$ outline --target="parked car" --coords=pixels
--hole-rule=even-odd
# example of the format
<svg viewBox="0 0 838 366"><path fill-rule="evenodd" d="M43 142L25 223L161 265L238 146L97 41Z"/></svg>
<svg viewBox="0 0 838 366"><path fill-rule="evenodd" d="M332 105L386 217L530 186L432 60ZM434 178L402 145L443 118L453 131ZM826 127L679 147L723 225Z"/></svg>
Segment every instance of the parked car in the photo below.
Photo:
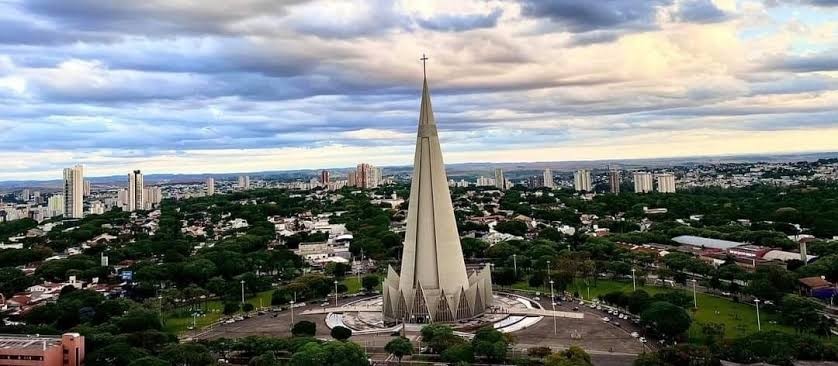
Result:
<svg viewBox="0 0 838 366"><path fill-rule="evenodd" d="M630 337L637 338L639 337L639 333L637 332L632 332L630 335L632 336Z"/></svg>
<svg viewBox="0 0 838 366"><path fill-rule="evenodd" d="M640 337L639 340L642 343L647 343L647 341L645 337Z"/></svg>

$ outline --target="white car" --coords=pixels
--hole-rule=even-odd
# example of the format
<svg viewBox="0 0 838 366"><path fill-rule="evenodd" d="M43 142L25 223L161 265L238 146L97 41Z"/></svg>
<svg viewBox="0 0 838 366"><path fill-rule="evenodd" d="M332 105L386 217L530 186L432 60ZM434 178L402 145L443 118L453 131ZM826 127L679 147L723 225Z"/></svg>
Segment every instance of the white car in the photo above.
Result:
<svg viewBox="0 0 838 366"><path fill-rule="evenodd" d="M597 307L596 305L596 310L602 310L602 307L598 305Z"/></svg>
<svg viewBox="0 0 838 366"><path fill-rule="evenodd" d="M540 298L540 297L537 296L533 298L533 300L538 301L542 300Z"/></svg>
<svg viewBox="0 0 838 366"><path fill-rule="evenodd" d="M639 333L637 332L632 332L630 335L632 336L630 337L637 338L639 337Z"/></svg>
<svg viewBox="0 0 838 366"><path fill-rule="evenodd" d="M605 322L610 322L610 318L608 317L604 317L601 319Z"/></svg>
<svg viewBox="0 0 838 366"><path fill-rule="evenodd" d="M640 337L639 340L642 343L647 343L647 341L645 337Z"/></svg>

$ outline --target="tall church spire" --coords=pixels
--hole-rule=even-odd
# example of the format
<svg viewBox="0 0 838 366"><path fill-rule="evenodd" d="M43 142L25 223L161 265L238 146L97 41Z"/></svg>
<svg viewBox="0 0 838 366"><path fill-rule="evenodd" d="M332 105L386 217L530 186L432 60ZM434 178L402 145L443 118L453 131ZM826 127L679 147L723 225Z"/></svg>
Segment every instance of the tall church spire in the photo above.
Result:
<svg viewBox="0 0 838 366"><path fill-rule="evenodd" d="M384 306L385 317L399 319L408 314L415 316L427 316L436 321L448 321L461 318L461 314L472 316L483 312L486 306L491 303L491 282L489 269L484 269L481 274L467 275L442 156L436 123L434 118L426 74L424 74L412 178L404 246L400 275L391 268L385 281ZM462 293L466 293L468 311L459 311ZM406 309L399 310L399 302L404 302ZM427 57L423 56L423 72Z"/></svg>

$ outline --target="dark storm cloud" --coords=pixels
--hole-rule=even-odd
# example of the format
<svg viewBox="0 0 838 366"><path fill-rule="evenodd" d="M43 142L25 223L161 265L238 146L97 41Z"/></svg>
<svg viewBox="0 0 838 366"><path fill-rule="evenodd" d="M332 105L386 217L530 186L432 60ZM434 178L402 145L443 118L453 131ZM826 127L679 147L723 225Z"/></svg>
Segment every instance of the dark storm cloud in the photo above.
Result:
<svg viewBox="0 0 838 366"><path fill-rule="evenodd" d="M223 1L211 2L182 0L106 1L90 0L63 1L41 0L30 0L23 3L24 8L33 14L49 18L61 26L70 27L75 29L129 34L170 36L176 34L236 34L229 25L257 16L280 17L286 15L286 7L307 1L303 0L289 0L279 1L269 0Z"/></svg>
<svg viewBox="0 0 838 366"><path fill-rule="evenodd" d="M599 29L656 29L656 13L659 6L672 4L670 0L609 0L587 1L565 0L521 0L522 15L540 18L548 18L554 22L564 26L567 31L574 33L587 32Z"/></svg>
<svg viewBox="0 0 838 366"><path fill-rule="evenodd" d="M458 32L482 28L491 28L496 26L498 20L503 13L502 9L499 8L494 10L490 13L485 15L481 14L451 15L445 14L426 19L417 19L417 23L423 28L431 30L439 31Z"/></svg>
<svg viewBox="0 0 838 366"><path fill-rule="evenodd" d="M681 3L676 14L676 20L693 23L711 23L724 21L729 19L731 16L720 9L710 0L692 0Z"/></svg>
<svg viewBox="0 0 838 366"><path fill-rule="evenodd" d="M767 62L763 67L764 70L771 70L797 72L801 73L827 71L838 71L838 49L831 52L808 56L786 56L775 58Z"/></svg>

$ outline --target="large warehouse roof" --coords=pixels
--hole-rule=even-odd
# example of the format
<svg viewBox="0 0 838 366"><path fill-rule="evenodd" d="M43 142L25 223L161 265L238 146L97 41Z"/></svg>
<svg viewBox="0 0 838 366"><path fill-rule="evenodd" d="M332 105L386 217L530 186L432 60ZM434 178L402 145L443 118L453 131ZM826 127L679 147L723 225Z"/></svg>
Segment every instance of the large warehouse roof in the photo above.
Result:
<svg viewBox="0 0 838 366"><path fill-rule="evenodd" d="M683 235L672 238L672 240L680 244L716 249L728 249L748 244L746 243L738 242L707 238L688 235Z"/></svg>

